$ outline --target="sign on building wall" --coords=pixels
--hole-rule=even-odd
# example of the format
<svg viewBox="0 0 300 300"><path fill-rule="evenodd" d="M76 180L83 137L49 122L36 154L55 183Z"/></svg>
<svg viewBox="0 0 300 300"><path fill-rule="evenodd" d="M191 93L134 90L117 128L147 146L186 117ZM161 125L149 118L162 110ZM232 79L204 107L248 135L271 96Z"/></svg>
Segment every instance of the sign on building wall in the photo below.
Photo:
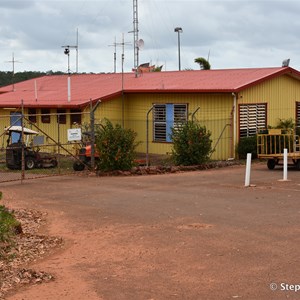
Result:
<svg viewBox="0 0 300 300"><path fill-rule="evenodd" d="M68 141L80 141L81 139L81 130L80 128L76 128L74 129L70 129L66 130L68 131Z"/></svg>

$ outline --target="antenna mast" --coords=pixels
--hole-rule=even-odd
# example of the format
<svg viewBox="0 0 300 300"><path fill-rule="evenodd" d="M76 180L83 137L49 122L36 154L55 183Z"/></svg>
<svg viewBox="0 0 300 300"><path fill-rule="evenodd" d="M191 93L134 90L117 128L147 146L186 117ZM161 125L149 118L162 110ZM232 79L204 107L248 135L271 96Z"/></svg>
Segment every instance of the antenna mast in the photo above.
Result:
<svg viewBox="0 0 300 300"><path fill-rule="evenodd" d="M78 50L79 46L78 35L78 29L77 27L76 40L76 45L65 45L60 47L65 48L64 53L68 58L68 72L69 76L71 74L70 63L70 49L73 48L76 50L76 73L78 73Z"/></svg>
<svg viewBox="0 0 300 300"><path fill-rule="evenodd" d="M20 63L19 61L15 60L14 55L14 53L12 53L12 59L11 61L7 61L7 63L12 63L12 85L13 91L15 90L14 87L14 83L15 67L15 63Z"/></svg>
<svg viewBox="0 0 300 300"><path fill-rule="evenodd" d="M139 59L139 54L138 35L138 31L139 33L138 24L138 0L133 0L133 28L134 42L133 40L134 46L134 66L135 72L136 78L138 73Z"/></svg>
<svg viewBox="0 0 300 300"><path fill-rule="evenodd" d="M114 73L116 73L116 64L117 56L116 58L117 53L115 52L117 52L117 48L116 48L118 44L117 44L116 40L116 36L114 42L112 45L107 45L110 46L114 46Z"/></svg>
<svg viewBox="0 0 300 300"><path fill-rule="evenodd" d="M76 40L76 73L78 73L78 55L79 45L78 42L79 44L79 39L78 35L79 36L78 32L78 28L77 27Z"/></svg>

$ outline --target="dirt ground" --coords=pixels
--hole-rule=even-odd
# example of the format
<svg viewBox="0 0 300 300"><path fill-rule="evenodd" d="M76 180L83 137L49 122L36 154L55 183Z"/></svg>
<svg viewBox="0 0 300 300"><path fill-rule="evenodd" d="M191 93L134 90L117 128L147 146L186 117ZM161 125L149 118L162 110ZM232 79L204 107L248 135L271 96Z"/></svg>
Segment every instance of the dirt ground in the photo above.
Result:
<svg viewBox="0 0 300 300"><path fill-rule="evenodd" d="M116 177L91 177L75 176L55 177L25 181L24 183L7 183L1 185L5 205L14 208L32 208L47 213L48 226L42 228L43 233L62 237L65 242L63 247L44 259L31 263L30 268L54 274L55 280L48 283L35 285L16 291L8 296L8 300L88 299L92 300L165 299L300 299L300 172L292 169L288 173L288 181L279 181L283 176L281 168L270 171L263 164L254 164L251 173L251 187L244 188L245 166L236 166L200 171L163 175Z"/></svg>

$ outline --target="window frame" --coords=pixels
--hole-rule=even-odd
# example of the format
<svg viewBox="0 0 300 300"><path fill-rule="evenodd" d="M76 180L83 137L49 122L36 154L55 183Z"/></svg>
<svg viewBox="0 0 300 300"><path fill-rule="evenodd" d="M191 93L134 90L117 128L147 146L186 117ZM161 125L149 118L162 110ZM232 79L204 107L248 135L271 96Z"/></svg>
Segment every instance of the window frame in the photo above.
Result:
<svg viewBox="0 0 300 300"><path fill-rule="evenodd" d="M239 138L255 136L258 132L260 130L266 129L267 127L267 103L249 103L247 104L239 104Z"/></svg>
<svg viewBox="0 0 300 300"><path fill-rule="evenodd" d="M66 117L67 112L66 109L57 109L57 123L60 124L66 124L67 122L67 115Z"/></svg>
<svg viewBox="0 0 300 300"><path fill-rule="evenodd" d="M79 109L71 109L70 112L70 124L72 125L76 123L76 124L81 125L82 123L82 111Z"/></svg>
<svg viewBox="0 0 300 300"><path fill-rule="evenodd" d="M28 120L33 123L37 123L37 109L35 108L28 108Z"/></svg>
<svg viewBox="0 0 300 300"><path fill-rule="evenodd" d="M188 103L159 103L153 105L153 142L164 142L171 143L172 141L171 136L172 132L172 128L179 129L184 122L185 124L188 120Z"/></svg>
<svg viewBox="0 0 300 300"><path fill-rule="evenodd" d="M51 110L47 108L42 108L41 111L41 122L46 124L50 124L51 122Z"/></svg>

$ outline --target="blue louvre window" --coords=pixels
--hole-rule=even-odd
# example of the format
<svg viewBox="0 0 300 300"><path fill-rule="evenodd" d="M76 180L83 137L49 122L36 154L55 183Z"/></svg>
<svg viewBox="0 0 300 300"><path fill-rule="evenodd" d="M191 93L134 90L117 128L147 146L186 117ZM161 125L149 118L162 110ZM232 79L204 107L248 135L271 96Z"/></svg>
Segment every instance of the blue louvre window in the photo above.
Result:
<svg viewBox="0 0 300 300"><path fill-rule="evenodd" d="M154 131L153 129L154 135L154 141L161 142L172 142L171 138L172 128L176 129L180 127L183 123L187 121L187 104L155 104L153 112Z"/></svg>

